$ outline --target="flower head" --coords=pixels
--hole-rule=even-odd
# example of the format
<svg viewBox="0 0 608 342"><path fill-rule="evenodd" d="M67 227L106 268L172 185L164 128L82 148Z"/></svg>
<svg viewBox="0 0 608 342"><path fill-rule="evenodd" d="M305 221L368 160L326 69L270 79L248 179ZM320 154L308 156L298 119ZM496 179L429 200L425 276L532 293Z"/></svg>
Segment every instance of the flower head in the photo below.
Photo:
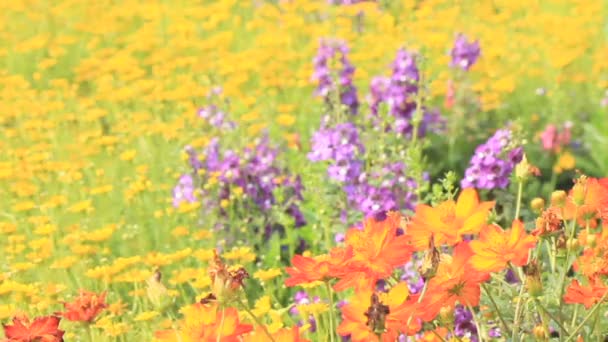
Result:
<svg viewBox="0 0 608 342"><path fill-rule="evenodd" d="M346 245L352 248L352 257L344 263L338 276L340 280L335 286L336 290L343 290L353 286L357 289L373 289L377 281L389 277L396 267L403 266L410 260L413 250L410 244L410 237L406 235L398 235L397 231L401 226L402 216L396 212L389 212L384 220L378 220L372 217L365 220L363 229L351 228L346 235Z"/></svg>
<svg viewBox="0 0 608 342"><path fill-rule="evenodd" d="M27 316L22 316L20 317L14 317L11 324L3 325L5 335L8 342L62 342L63 340L64 331L59 329L60 318L55 316L38 317L31 321Z"/></svg>
<svg viewBox="0 0 608 342"><path fill-rule="evenodd" d="M507 129L502 129L497 131L487 142L477 147L463 178L460 185L464 188L474 187L480 189L487 189L506 188L510 182L509 177L514 168L521 160L523 156L523 152L522 148L514 145L515 144L511 130Z"/></svg>
<svg viewBox="0 0 608 342"><path fill-rule="evenodd" d="M217 303L211 304L204 304L198 303L183 308L184 319L179 322L179 328L174 330L157 331L155 334L155 341L172 342L213 342L221 340L227 342L237 342L241 341L241 337L254 329L251 325L241 323L236 309L231 307L225 308L220 308Z"/></svg>
<svg viewBox="0 0 608 342"><path fill-rule="evenodd" d="M474 269L481 272L497 272L502 270L507 267L509 262L519 267L527 264L528 252L536 245L536 238L532 235L526 234L522 221L514 220L511 229L504 231L497 225L488 225L483 228L480 233L479 239L470 242L470 246L474 253L470 261Z"/></svg>
<svg viewBox="0 0 608 342"><path fill-rule="evenodd" d="M386 293L378 294L367 290L356 293L356 300L345 304L342 308L343 321L337 329L338 333L343 336L350 335L353 342L366 341L379 341L378 333L381 337L381 341L396 341L401 331L409 334L413 334L419 331L421 327L420 322L417 317L409 318L415 315L417 297L410 297L407 283L401 281ZM410 321L409 327L406 325Z"/></svg>
<svg viewBox="0 0 608 342"><path fill-rule="evenodd" d="M451 66L460 68L464 70L469 70L471 66L475 64L480 55L480 46L478 41L469 42L467 38L464 34L459 34L456 39L453 47L451 51L451 58L452 56Z"/></svg>
<svg viewBox="0 0 608 342"><path fill-rule="evenodd" d="M429 241L433 236L435 245L440 246L443 244L454 245L461 241L464 234L477 234L485 224L489 212L494 205L494 202L480 202L476 189L468 188L463 190L456 201L450 200L444 202L435 207L431 207L427 205L421 204L417 206L415 214L407 227L407 232L412 238L413 243L417 250L423 250L429 245Z"/></svg>
<svg viewBox="0 0 608 342"><path fill-rule="evenodd" d="M66 311L57 314L71 321L91 322L108 306L105 302L106 292L99 294L81 289L77 297L71 302L63 303Z"/></svg>

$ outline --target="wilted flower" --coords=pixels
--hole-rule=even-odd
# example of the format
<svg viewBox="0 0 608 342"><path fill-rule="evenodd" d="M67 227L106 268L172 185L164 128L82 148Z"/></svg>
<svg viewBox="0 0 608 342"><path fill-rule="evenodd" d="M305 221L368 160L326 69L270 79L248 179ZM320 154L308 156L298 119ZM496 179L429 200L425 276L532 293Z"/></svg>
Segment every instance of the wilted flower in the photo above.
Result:
<svg viewBox="0 0 608 342"><path fill-rule="evenodd" d="M99 294L81 289L77 297L71 302L64 303L65 310L67 311L58 313L57 314L71 321L91 322L108 306L105 302L106 292Z"/></svg>

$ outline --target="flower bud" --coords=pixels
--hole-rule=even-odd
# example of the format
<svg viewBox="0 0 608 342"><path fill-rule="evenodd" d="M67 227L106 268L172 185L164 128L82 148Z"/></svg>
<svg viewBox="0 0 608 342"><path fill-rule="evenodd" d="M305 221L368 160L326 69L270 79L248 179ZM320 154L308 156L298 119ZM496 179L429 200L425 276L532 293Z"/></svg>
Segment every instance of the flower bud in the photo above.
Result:
<svg viewBox="0 0 608 342"><path fill-rule="evenodd" d="M587 189L587 177L583 175L577 180L572 190L572 196L574 203L578 206L579 206L583 205L585 200Z"/></svg>
<svg viewBox="0 0 608 342"><path fill-rule="evenodd" d="M428 249L426 250L421 264L418 270L420 275L427 281L435 275L439 264L441 259L439 251L435 246L434 242L434 238L435 237L431 236Z"/></svg>
<svg viewBox="0 0 608 342"><path fill-rule="evenodd" d="M534 327L532 332L534 336L537 341L544 341L548 340L549 335L548 337L546 330L542 325L538 325Z"/></svg>
<svg viewBox="0 0 608 342"><path fill-rule="evenodd" d="M444 306L440 309L439 314L439 319L442 324L449 324L453 323L454 319L454 308L450 305L446 306Z"/></svg>
<svg viewBox="0 0 608 342"><path fill-rule="evenodd" d="M557 207L563 207L565 204L567 196L566 192L562 190L557 190L551 193L551 205Z"/></svg>
<svg viewBox="0 0 608 342"><path fill-rule="evenodd" d="M529 178L532 174L532 167L528 162L525 154L524 154L521 161L515 166L515 175L518 181L524 181Z"/></svg>
<svg viewBox="0 0 608 342"><path fill-rule="evenodd" d="M537 214L540 214L544 208L545 204L545 202L543 198L537 197L533 199L530 204L531 209Z"/></svg>
<svg viewBox="0 0 608 342"><path fill-rule="evenodd" d="M577 238L573 238L566 240L566 248L571 251L571 252L577 250L580 245Z"/></svg>
<svg viewBox="0 0 608 342"><path fill-rule="evenodd" d="M540 270L537 261L533 260L523 267L524 272L526 276L526 285L529 293L531 297L537 297L542 295L543 289L542 281L540 275Z"/></svg>

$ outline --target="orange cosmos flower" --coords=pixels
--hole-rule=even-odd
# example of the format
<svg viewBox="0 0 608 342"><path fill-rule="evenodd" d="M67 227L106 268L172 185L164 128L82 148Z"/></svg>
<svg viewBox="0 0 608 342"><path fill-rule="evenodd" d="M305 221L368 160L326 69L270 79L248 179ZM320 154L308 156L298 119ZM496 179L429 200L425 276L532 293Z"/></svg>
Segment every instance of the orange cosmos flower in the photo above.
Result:
<svg viewBox="0 0 608 342"><path fill-rule="evenodd" d="M443 255L435 276L429 280L426 294L423 299L421 305L421 318L425 321L432 321L444 306L454 306L458 302L464 305L478 306L480 298L480 284L490 278L489 274L475 270L471 267L470 262L473 253L468 243L462 241L454 249L453 256Z"/></svg>
<svg viewBox="0 0 608 342"><path fill-rule="evenodd" d="M340 280L335 286L336 291L340 291L353 286L358 290L371 290L376 286L376 281L390 277L396 267L403 265L409 261L413 252L413 248L410 243L410 237L406 235L397 235L397 229L401 226L402 216L396 212L388 212L386 219L380 221L370 217L365 221L363 230L352 228L347 232L345 241L347 245L352 248L352 257L345 262L337 273Z"/></svg>
<svg viewBox="0 0 608 342"><path fill-rule="evenodd" d="M3 325L5 336L7 342L62 342L63 340L64 331L60 330L59 329L60 318L55 316L37 317L31 323L29 318L25 316L14 317L12 321L12 325Z"/></svg>
<svg viewBox="0 0 608 342"><path fill-rule="evenodd" d="M310 341L301 337L300 335L299 326L294 326L291 328L283 328L271 334L274 340L274 341L289 342L310 342ZM251 334L245 335L243 341L246 342L271 342L271 340L266 334L260 327L256 327L256 328Z"/></svg>
<svg viewBox="0 0 608 342"><path fill-rule="evenodd" d="M343 319L337 330L340 335L345 336L350 335L353 342L358 342L379 341L378 334L381 334L381 341L396 341L400 332L410 334L414 334L419 331L421 327L420 320L416 318L411 320L409 327L406 327L409 316L415 314L417 297L409 297L409 292L407 284L402 282L390 289L388 293L377 294L368 290L356 293L353 300L341 308Z"/></svg>
<svg viewBox="0 0 608 342"><path fill-rule="evenodd" d="M529 250L535 246L536 240L534 236L526 234L523 224L520 220L514 220L511 229L504 231L497 225L489 225L481 229L479 240L469 242L474 254L471 258L470 262L474 269L481 272L497 272L503 270L507 265L510 262L517 266L524 266L527 262Z"/></svg>
<svg viewBox="0 0 608 342"><path fill-rule="evenodd" d="M407 232L412 238L413 244L417 250L422 250L427 247L431 236L434 236L435 244L440 247L443 244L454 245L461 241L464 234L477 234L485 224L488 214L496 202L480 202L476 190L472 188L468 188L463 190L459 196L457 201L449 200L442 203L436 207L432 207L422 204L417 206L415 214L412 219L411 223L407 225Z"/></svg>
<svg viewBox="0 0 608 342"><path fill-rule="evenodd" d="M81 289L78 296L71 303L64 303L64 308L68 311L57 314L71 321L92 322L99 313L108 307L105 302L106 292L98 294Z"/></svg>
<svg viewBox="0 0 608 342"><path fill-rule="evenodd" d="M578 257L573 266L574 266L575 271L579 271L584 275L590 278L593 278L600 275L608 275L608 231L604 230L598 234L589 234L588 236L584 230L579 233L579 241L585 241L588 246L584 250L582 254ZM592 244L591 241L595 241Z"/></svg>
<svg viewBox="0 0 608 342"><path fill-rule="evenodd" d="M573 280L568 288L564 297L564 302L570 304L583 304L587 310L600 301L608 290L608 287L602 283L600 279L596 277L589 281L588 286L582 286L577 280Z"/></svg>
<svg viewBox="0 0 608 342"><path fill-rule="evenodd" d="M585 226L587 219L592 228L596 226L598 219L608 220L608 178L598 179L583 176L577 180L575 185L570 192L563 211L563 215L565 220L573 219L576 212L578 222L581 226Z"/></svg>
<svg viewBox="0 0 608 342"><path fill-rule="evenodd" d="M229 307L222 310L216 303L208 305L198 303L185 307L182 311L184 315L184 319L180 322L178 330L157 331L155 334L156 341L169 342L215 342L220 340L223 342L240 342L242 335L252 331L252 326L248 324L241 324L239 320L238 313L235 308Z"/></svg>
<svg viewBox="0 0 608 342"><path fill-rule="evenodd" d="M301 284L306 284L318 281L324 281L332 278L343 263L352 256L352 248L348 248L335 248L331 250L329 255L325 254L313 257L307 257L300 255L295 255L292 259L292 265L295 267L287 267L286 271L291 277L285 280L285 285L290 287Z"/></svg>

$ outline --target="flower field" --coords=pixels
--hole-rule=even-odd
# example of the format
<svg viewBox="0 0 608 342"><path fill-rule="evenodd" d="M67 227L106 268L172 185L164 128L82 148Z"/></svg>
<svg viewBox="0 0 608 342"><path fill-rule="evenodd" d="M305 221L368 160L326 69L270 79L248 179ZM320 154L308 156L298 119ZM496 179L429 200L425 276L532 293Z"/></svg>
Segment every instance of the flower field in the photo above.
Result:
<svg viewBox="0 0 608 342"><path fill-rule="evenodd" d="M21 0L0 2L0 328L0 341L205 341L356 341L608 341L608 3L603 1L559 0L507 1L389 0L213 0L145 1Z"/></svg>

